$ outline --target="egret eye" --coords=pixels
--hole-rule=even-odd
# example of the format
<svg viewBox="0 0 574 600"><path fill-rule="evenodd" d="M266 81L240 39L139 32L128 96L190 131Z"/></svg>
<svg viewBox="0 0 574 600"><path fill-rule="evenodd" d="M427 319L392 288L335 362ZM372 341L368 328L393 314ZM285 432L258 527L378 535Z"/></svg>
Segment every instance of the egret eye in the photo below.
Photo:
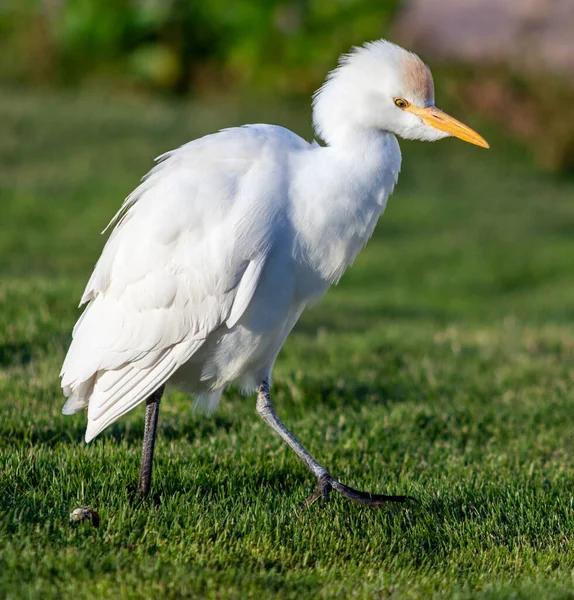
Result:
<svg viewBox="0 0 574 600"><path fill-rule="evenodd" d="M409 106L409 102L404 99L400 98L396 98L394 101L395 105L400 108L403 109L407 108Z"/></svg>

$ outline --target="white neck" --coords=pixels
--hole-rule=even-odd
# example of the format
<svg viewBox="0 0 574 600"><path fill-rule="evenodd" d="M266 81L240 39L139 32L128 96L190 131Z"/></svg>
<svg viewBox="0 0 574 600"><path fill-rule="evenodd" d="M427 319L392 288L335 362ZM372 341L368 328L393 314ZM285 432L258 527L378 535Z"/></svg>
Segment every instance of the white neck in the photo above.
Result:
<svg viewBox="0 0 574 600"><path fill-rule="evenodd" d="M345 78L341 77L341 74L336 72L335 76L331 77L321 89L315 94L313 104L313 122L316 133L330 146L345 145L352 141L371 137L372 130L367 129L361 124L362 116L361 111L355 108L361 104L354 101L355 89L347 85Z"/></svg>
<svg viewBox="0 0 574 600"><path fill-rule="evenodd" d="M297 183L299 199L305 199L295 203L295 218L303 261L320 274L320 278L328 285L337 281L351 263L372 234L377 221L384 210L387 199L394 187L400 168L401 157L398 143L393 133L347 129L339 131L339 135L331 141L332 145L325 148L316 148L308 156L302 157L297 171L301 176Z"/></svg>

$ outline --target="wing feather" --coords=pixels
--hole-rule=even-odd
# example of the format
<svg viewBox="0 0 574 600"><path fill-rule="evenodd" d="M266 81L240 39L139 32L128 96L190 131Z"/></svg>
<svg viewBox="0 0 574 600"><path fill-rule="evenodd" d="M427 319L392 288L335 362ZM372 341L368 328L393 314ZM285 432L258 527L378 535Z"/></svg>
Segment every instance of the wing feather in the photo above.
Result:
<svg viewBox="0 0 574 600"><path fill-rule="evenodd" d="M274 154L285 141L276 139L262 126L227 130L197 140L161 157L161 161L128 198L112 222L115 226L81 298L88 305L75 326L71 345L62 368L62 386L68 399L63 409L66 415L88 407L87 441L150 395L199 349L210 334L223 325L232 328L239 322L255 293L271 247L275 228L281 225L281 180L269 164L282 164ZM202 404L213 405L215 397L207 396ZM307 144L291 133L293 144Z"/></svg>
<svg viewBox="0 0 574 600"><path fill-rule="evenodd" d="M249 262L238 286L232 308L226 322L228 328L235 326L247 308L256 289L262 273L265 261L262 256L257 259Z"/></svg>

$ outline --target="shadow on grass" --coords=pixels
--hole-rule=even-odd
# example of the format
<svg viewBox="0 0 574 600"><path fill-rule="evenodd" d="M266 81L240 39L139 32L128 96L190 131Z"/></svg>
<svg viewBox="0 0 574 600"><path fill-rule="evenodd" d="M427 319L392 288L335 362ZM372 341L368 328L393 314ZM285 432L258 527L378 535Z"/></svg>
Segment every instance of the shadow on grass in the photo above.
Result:
<svg viewBox="0 0 574 600"><path fill-rule="evenodd" d="M31 342L15 342L13 343L8 343L0 344L0 368L4 368L18 365L21 366L26 365L31 362L34 346Z"/></svg>
<svg viewBox="0 0 574 600"><path fill-rule="evenodd" d="M27 423L23 423L0 431L4 446L13 445L17 446L26 445L44 445L52 448L64 442L76 445L80 444L84 438L85 427L79 424L77 426L68 424L65 426L60 427L56 424L47 426L31 426Z"/></svg>
<svg viewBox="0 0 574 600"><path fill-rule="evenodd" d="M63 354L66 352L70 342L69 336L54 333L53 331L48 330L31 337L31 339L6 342L0 344L0 368L6 368L18 366L25 366L34 360L39 360L46 356L61 349Z"/></svg>
<svg viewBox="0 0 574 600"><path fill-rule="evenodd" d="M414 397L421 397L422 391L411 391L401 384L392 384L377 386L365 385L357 383L342 390L335 384L318 385L310 388L308 396L297 402L282 402L282 408L295 407L295 412L311 410L318 410L322 408L334 409L344 404L346 411L360 412L362 408L370 404L386 406L410 400ZM41 425L24 422L0 430L3 446L42 445L53 448L63 443L80 447L84 441L86 422L77 418L76 423ZM218 434L228 435L242 426L241 417L233 418L227 415L210 416L176 422L172 419L159 422L158 437L168 442L204 440ZM140 447L143 439L144 424L142 418L134 422L121 420L113 424L101 434L101 438L113 444L125 444L129 447ZM280 415L293 416L293 411L279 410ZM255 411L249 418L255 421L259 419Z"/></svg>
<svg viewBox="0 0 574 600"><path fill-rule="evenodd" d="M68 422L64 424L55 423L45 426L23 422L0 430L4 445L41 444L50 447L54 447L64 442L79 446L84 440L86 421L79 419L72 423ZM191 442L197 439L207 438L219 432L228 433L241 422L222 415L209 418L189 420L176 425L168 421L162 425L160 418L159 436L168 441L172 441L185 439ZM141 445L143 437L143 419L136 422L120 421L113 424L103 433L102 437L114 443L124 443L130 446Z"/></svg>
<svg viewBox="0 0 574 600"><path fill-rule="evenodd" d="M269 469L263 465L259 468L236 468L233 464L214 462L209 459L210 464L198 464L196 455L190 473L180 472L180 475L165 476L170 468L169 458L158 455L154 469L154 479L149 497L144 500L137 495L137 480L129 481L126 487L131 503L135 506L150 504L156 506L177 495L187 496L197 503L207 506L223 502L234 501L253 503L258 499L268 499L271 504L273 497L281 496L292 500L294 511L315 490L316 483L312 475L303 467L297 467L274 465Z"/></svg>
<svg viewBox="0 0 574 600"><path fill-rule="evenodd" d="M158 430L158 437L166 441L172 441L185 440L191 442L197 439L206 439L221 431L227 434L240 424L239 419L232 419L224 415L215 415L209 418L187 419L176 424L171 420L164 419L163 423L160 415ZM106 438L118 443L123 442L129 446L142 444L144 427L143 420L137 424L127 423L120 421L115 423L106 430L105 434Z"/></svg>

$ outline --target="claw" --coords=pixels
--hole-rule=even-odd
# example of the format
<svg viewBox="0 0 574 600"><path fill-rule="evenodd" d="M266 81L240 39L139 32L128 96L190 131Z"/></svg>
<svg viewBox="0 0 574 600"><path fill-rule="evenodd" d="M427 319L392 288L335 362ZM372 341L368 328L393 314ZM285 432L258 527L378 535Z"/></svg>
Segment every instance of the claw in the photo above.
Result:
<svg viewBox="0 0 574 600"><path fill-rule="evenodd" d="M317 489L302 503L301 508L302 509L313 504L314 503L322 496L322 494L321 490Z"/></svg>

